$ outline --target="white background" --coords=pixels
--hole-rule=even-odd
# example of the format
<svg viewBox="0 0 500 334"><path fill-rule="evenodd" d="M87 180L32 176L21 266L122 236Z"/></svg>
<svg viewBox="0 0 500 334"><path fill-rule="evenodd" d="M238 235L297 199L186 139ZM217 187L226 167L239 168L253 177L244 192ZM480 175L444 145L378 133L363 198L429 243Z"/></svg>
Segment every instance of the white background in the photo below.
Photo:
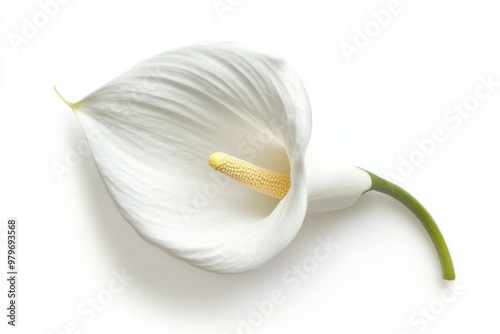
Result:
<svg viewBox="0 0 500 334"><path fill-rule="evenodd" d="M3 278L0 285L1 328L13 333L319 333L412 333L499 332L499 225L498 164L500 86L459 124L443 119L448 109L474 95L480 76L500 82L500 12L495 1L402 1L389 23L348 61L341 49L342 42L353 45L357 30L374 24L370 12L388 8L390 1L307 1L221 0L232 8L219 16L211 1L118 1L72 0L58 6L45 23L39 1L2 1L1 9L0 210L2 244L1 267L5 268L6 220L15 216L19 223L18 327L6 326L7 284ZM307 218L299 235L287 249L262 269L229 277L205 272L172 258L140 239L116 210L88 154L59 179L53 168L54 163L64 163L70 151L85 145L84 136L72 112L52 91L55 83L67 99L75 101L143 59L170 48L205 40L238 42L282 57L290 62L304 82L312 101L314 126L311 145L322 143L338 145L358 165L382 175L397 174L401 159L422 156L415 141L425 140L439 127L447 137L398 182L420 199L434 216L449 244L455 263L459 284L451 288L442 281L437 256L424 230L408 210L381 194L367 194L355 205L342 211ZM310 262L320 237L333 239L340 247L295 285L282 279L294 267ZM115 272L123 269L134 278L91 319L78 313L78 307L88 308L88 298L104 297ZM17 46L10 42L14 35L22 38L23 26L35 19L41 27ZM282 291L281 303L270 305L270 295L275 290ZM255 303L268 306L264 316Z"/></svg>

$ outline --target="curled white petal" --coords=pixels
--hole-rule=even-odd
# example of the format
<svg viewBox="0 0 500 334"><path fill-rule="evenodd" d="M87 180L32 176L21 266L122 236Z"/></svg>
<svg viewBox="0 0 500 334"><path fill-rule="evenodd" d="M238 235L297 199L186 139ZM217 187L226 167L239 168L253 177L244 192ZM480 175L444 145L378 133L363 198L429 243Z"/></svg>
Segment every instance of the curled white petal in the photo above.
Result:
<svg viewBox="0 0 500 334"><path fill-rule="evenodd" d="M352 164L340 151L332 147L310 147L307 151L305 161L307 177L308 199L308 208L307 213L312 214L330 211L344 208L351 205L356 202L361 195L370 188L372 183L368 173Z"/></svg>
<svg viewBox="0 0 500 334"><path fill-rule="evenodd" d="M187 262L211 271L223 273L236 273L256 268L271 259L290 243L300 228L307 210L307 193L304 164L304 157L311 130L311 119L309 102L302 84L291 68L281 59L252 51L228 43L208 43L169 51L138 64L123 74L76 103L76 114L85 133L97 166L108 190L120 211L141 236ZM211 169L207 163L208 156L217 150L251 160L264 162L263 166L284 172L290 172L292 183L289 193L282 201L273 200L228 180ZM273 155L274 166L265 165L265 155Z"/></svg>

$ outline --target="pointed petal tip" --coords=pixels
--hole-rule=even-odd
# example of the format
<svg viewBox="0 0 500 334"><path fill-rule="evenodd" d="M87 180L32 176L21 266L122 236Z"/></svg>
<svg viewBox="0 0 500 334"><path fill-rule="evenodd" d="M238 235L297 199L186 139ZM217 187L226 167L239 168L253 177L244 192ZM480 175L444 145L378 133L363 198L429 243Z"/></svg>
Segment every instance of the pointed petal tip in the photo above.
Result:
<svg viewBox="0 0 500 334"><path fill-rule="evenodd" d="M67 105L68 105L74 112L78 104L70 102L67 100L60 94L55 85L54 84L54 89L56 93L63 102Z"/></svg>

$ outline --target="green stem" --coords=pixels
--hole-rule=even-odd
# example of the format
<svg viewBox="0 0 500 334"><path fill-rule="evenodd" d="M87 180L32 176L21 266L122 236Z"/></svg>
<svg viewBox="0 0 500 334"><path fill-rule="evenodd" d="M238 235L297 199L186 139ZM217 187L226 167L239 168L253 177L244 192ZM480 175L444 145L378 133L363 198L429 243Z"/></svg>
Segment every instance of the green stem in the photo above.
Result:
<svg viewBox="0 0 500 334"><path fill-rule="evenodd" d="M431 215L429 213L418 200L406 191L397 185L390 182L370 172L366 171L372 179L372 187L368 190L374 190L388 195L399 201L415 214L426 230L430 237L435 247L439 257L442 269L444 279L449 280L455 280L455 273L453 264L449 250L443 236Z"/></svg>

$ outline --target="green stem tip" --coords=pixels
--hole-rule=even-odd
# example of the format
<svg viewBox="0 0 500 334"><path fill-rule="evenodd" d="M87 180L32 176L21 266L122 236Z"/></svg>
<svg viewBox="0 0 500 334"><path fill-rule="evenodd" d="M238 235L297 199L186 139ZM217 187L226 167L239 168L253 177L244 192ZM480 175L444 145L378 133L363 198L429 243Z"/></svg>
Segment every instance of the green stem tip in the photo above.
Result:
<svg viewBox="0 0 500 334"><path fill-rule="evenodd" d="M434 245L440 260L444 280L453 280L456 278L453 264L449 250L443 236L438 227L435 221L429 213L418 200L409 193L397 185L370 172L366 171L369 175L372 182L372 187L367 191L374 190L386 194L396 199L414 213L428 233Z"/></svg>

